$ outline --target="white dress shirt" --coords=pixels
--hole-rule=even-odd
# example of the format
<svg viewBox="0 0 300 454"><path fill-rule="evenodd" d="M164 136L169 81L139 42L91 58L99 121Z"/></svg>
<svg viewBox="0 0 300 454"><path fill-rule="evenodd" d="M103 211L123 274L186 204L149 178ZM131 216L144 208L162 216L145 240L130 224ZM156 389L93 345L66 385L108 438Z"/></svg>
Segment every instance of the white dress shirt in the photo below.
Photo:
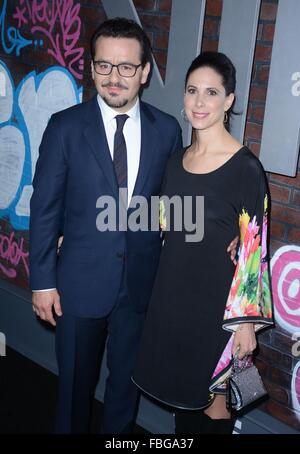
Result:
<svg viewBox="0 0 300 454"><path fill-rule="evenodd" d="M141 147L141 133L140 110L139 98L130 110L126 112L129 118L125 122L123 130L127 151L127 173L128 195L128 207L130 202L133 192L138 173ZM102 98L98 94L97 98L104 124L108 144L112 160L113 160L114 141L114 137L116 130L116 121L115 117L121 113L108 106Z"/></svg>
<svg viewBox="0 0 300 454"><path fill-rule="evenodd" d="M140 109L139 99L138 98L135 104L129 111L125 113L129 116L124 125L123 132L126 144L127 152L127 174L128 196L128 207L130 202L133 192L138 173L141 147L141 132ZM110 153L113 161L114 137L116 130L116 121L115 117L120 114L120 113L108 106L102 98L98 94L97 99L102 116L105 130ZM33 290L33 292L39 292L55 290L53 287L52 289Z"/></svg>

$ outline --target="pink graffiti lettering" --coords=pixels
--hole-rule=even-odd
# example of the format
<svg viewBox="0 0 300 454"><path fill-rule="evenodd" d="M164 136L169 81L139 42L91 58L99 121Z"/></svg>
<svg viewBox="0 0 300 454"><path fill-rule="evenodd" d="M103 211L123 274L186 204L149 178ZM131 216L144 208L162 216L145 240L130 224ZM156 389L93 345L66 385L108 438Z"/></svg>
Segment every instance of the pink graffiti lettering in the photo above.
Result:
<svg viewBox="0 0 300 454"><path fill-rule="evenodd" d="M18 28L20 28L23 24L27 24L28 22L25 16L24 17L24 13L26 13L26 8L22 8L21 10L17 5L15 15L14 13L13 18L18 20Z"/></svg>
<svg viewBox="0 0 300 454"><path fill-rule="evenodd" d="M30 23L32 34L40 33L46 37L49 45L47 51L49 55L53 56L60 65L67 68L77 79L82 79L83 64L84 62L83 58L84 48L77 46L81 30L81 20L79 16L81 6L79 2L74 3L74 0L19 0L19 4L13 16L18 22L18 29L24 24Z"/></svg>
<svg viewBox="0 0 300 454"><path fill-rule="evenodd" d="M278 249L271 260L272 285L274 302L275 316L277 322L284 329L293 334L300 326L300 247L293 245L289 245Z"/></svg>
<svg viewBox="0 0 300 454"><path fill-rule="evenodd" d="M28 257L29 253L24 251L23 248L24 239L22 237L19 244L17 242L14 238L14 232L11 232L9 237L3 234L0 234L0 258L1 258L8 262L8 266L6 266L2 263L0 263L0 268L3 273L8 277L15 278L17 274L15 269L9 266L12 265L16 268L21 261L25 269L27 276L29 275Z"/></svg>

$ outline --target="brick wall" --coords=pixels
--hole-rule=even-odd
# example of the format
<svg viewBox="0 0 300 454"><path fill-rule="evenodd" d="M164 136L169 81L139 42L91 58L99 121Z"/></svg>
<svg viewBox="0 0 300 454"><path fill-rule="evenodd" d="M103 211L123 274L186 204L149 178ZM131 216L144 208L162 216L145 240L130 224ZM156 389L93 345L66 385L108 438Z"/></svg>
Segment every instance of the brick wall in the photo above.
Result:
<svg viewBox="0 0 300 454"><path fill-rule="evenodd" d="M293 342L289 333L278 327L274 330L270 330L259 336L260 340L260 350L257 363L264 377L271 397L261 408L285 422L299 429L300 425L291 403L291 388L292 372L297 360L291 352ZM266 94L277 6L277 0L263 0L261 9L255 54L255 60L252 77L245 138L245 142L255 154L259 155ZM300 193L300 177L299 170L296 179L273 174L268 175L272 197L271 226L271 249L272 255L280 246L291 244L300 245L300 215L299 211ZM157 64L163 78L165 74L172 0L134 0L140 19L151 41ZM95 91L90 75L89 40L92 32L99 23L107 17L99 0L81 0L80 5L81 30L78 45L85 48L83 78L77 82L83 87L83 99L88 99ZM38 74L53 65L57 65L57 61L47 53L43 47L24 47L17 59L14 53L6 53L0 44L0 59L4 61L14 78L16 87L28 73L35 70ZM202 50L217 50L222 4L222 0L207 0ZM28 250L28 231L14 230L7 219L1 218L0 223L0 235L5 233L8 238L14 231L16 242L20 245L21 238L25 241L24 251ZM6 26L16 26L15 11L22 1L10 0L7 7ZM18 285L27 286L27 275L23 266L14 282ZM24 23L21 28L22 34L29 39L31 35L29 26ZM58 18L55 27L59 27ZM1 277L5 278L2 272Z"/></svg>

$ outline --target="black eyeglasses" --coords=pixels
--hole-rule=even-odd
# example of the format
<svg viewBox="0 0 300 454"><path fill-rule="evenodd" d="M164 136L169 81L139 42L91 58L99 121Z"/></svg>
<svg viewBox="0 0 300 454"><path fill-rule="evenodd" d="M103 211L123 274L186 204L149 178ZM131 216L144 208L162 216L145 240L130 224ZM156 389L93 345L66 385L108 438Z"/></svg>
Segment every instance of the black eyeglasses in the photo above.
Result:
<svg viewBox="0 0 300 454"><path fill-rule="evenodd" d="M113 67L116 67L119 75L122 77L134 77L138 68L143 65L141 64L137 65L126 63L121 63L117 65L114 65L108 62L102 61L93 61L94 67L95 70L97 74L102 75L107 75L111 74Z"/></svg>

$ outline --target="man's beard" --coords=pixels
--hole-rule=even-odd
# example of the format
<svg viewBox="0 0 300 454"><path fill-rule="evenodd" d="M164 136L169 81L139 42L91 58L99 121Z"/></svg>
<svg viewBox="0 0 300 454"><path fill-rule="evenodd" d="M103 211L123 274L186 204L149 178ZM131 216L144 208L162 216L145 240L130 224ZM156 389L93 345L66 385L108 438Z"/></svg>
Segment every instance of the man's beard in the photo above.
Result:
<svg viewBox="0 0 300 454"><path fill-rule="evenodd" d="M103 96L103 99L109 107L114 108L121 108L127 105L128 103L128 99L118 100L116 100L110 99L105 96ZM117 87L125 89L127 89L128 88L120 83L114 83L108 82L106 83L101 86L106 87ZM110 95L112 98L117 96L119 95L115 93L111 93Z"/></svg>
<svg viewBox="0 0 300 454"><path fill-rule="evenodd" d="M128 99L118 100L109 99L105 96L102 97L102 98L109 107L114 108L121 108L127 105L128 103ZM111 96L113 96L112 94Z"/></svg>

